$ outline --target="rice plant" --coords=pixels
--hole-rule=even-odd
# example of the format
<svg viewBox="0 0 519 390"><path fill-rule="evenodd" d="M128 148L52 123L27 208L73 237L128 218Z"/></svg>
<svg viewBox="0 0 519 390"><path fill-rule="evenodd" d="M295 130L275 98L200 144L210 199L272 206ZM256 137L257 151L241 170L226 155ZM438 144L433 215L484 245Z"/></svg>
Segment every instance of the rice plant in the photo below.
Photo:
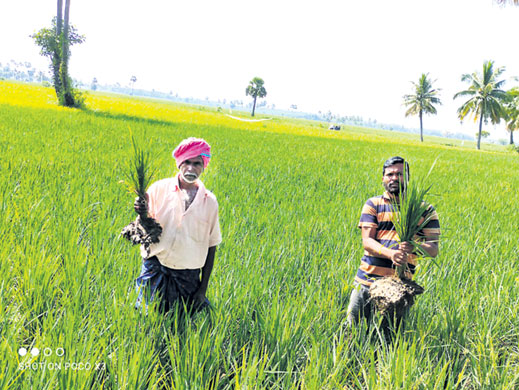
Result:
<svg viewBox="0 0 519 390"><path fill-rule="evenodd" d="M136 142L133 134L130 129L130 135L132 143L133 151L134 152L129 164L129 168L127 170L127 178L130 184L130 188L135 192L141 201L146 201L146 191L151 183L156 172L156 169L153 169L151 163L151 155L150 150L145 150Z"/></svg>
<svg viewBox="0 0 519 390"><path fill-rule="evenodd" d="M151 244L159 242L160 236L162 232L162 228L159 223L152 218L148 216L146 191L153 178L155 171L151 168L150 151L145 151L137 144L133 135L130 130L131 139L134 153L130 161L130 165L127 171L127 177L130 182L130 188L139 196L136 202L140 206L137 210L138 218L133 222L123 228L121 235L133 244L142 244L147 252Z"/></svg>
<svg viewBox="0 0 519 390"><path fill-rule="evenodd" d="M409 177L405 163L403 177L405 178L403 183L400 183L400 196L391 199L392 209L398 211L392 214L392 221L394 228L398 235L400 242L409 242L422 256L427 255L422 249L419 242L415 240L417 235L429 222L432 215L430 211L430 204L426 201L426 197L432 186L427 183L430 174L435 164L434 162L427 176L418 178L411 181L408 180ZM397 272L399 278L403 278L405 273L406 265L398 265Z"/></svg>

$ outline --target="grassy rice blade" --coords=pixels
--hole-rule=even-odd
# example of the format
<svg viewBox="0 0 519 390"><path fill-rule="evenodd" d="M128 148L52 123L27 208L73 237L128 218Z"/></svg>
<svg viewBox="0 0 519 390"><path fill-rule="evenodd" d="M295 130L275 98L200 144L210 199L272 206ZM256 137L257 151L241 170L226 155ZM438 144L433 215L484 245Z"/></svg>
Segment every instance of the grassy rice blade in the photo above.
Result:
<svg viewBox="0 0 519 390"><path fill-rule="evenodd" d="M399 212L393 213L392 221L401 242L409 242L417 248L418 244L414 242L414 237L429 222L432 215L429 211L431 205L425 201L425 197L429 192L432 186L426 185L426 181L429 175L424 178L418 179L405 185L401 190L400 202L398 204L395 198L392 201L392 207ZM404 271L404 267L398 267L398 275L402 278ZM426 255L421 250L421 255ZM403 177L407 177L406 171Z"/></svg>
<svg viewBox="0 0 519 390"><path fill-rule="evenodd" d="M137 143L132 133L130 131L134 154L130 162L130 165L128 169L127 176L133 191L141 198L144 200L147 188L150 184L155 173L155 170L151 168L150 151L144 151Z"/></svg>
<svg viewBox="0 0 519 390"><path fill-rule="evenodd" d="M130 183L131 190L135 192L141 200L146 198L146 191L153 178L155 172L151 167L151 162L150 153L144 150L139 146L130 130L131 137L134 153L133 157L130 161L127 173L127 177ZM162 228L159 223L152 218L147 216L147 212L145 210L142 215L140 213L135 222L131 223L122 230L121 234L133 244L142 244L148 253L151 244L159 242L160 236L162 232Z"/></svg>

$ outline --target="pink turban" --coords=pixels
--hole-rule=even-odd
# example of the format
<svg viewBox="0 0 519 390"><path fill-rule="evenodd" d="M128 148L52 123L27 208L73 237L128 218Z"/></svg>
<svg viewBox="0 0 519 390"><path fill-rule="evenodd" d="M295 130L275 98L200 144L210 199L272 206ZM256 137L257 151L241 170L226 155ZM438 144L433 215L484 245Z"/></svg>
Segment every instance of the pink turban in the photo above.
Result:
<svg viewBox="0 0 519 390"><path fill-rule="evenodd" d="M173 152L173 157L175 158L178 169L182 163L187 160L193 158L200 156L202 157L205 169L208 166L211 155L210 154L210 146L204 139L191 137L184 140L177 146Z"/></svg>

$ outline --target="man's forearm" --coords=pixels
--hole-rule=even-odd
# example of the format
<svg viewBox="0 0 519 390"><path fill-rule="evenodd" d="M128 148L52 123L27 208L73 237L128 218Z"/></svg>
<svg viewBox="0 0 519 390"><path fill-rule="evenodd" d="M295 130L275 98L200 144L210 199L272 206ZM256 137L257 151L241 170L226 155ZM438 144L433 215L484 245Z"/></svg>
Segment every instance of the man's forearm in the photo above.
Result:
<svg viewBox="0 0 519 390"><path fill-rule="evenodd" d="M389 259L391 259L391 255L393 251L393 250L384 246L374 239L372 238L364 238L363 241L363 245L364 249L372 255L377 257L381 257Z"/></svg>
<svg viewBox="0 0 519 390"><path fill-rule="evenodd" d="M201 290L205 293L207 290L208 284L213 267L216 250L216 246L214 246L209 248L205 263L202 269L202 277L200 289Z"/></svg>
<svg viewBox="0 0 519 390"><path fill-rule="evenodd" d="M426 242L422 244L421 243L420 247L423 252L430 257L436 257L438 254L438 243L436 242Z"/></svg>

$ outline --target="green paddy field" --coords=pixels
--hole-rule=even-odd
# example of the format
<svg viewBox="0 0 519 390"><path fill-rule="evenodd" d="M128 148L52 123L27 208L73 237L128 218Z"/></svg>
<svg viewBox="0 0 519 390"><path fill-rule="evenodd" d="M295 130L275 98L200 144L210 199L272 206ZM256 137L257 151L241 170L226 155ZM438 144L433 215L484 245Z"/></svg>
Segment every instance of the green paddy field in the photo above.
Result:
<svg viewBox="0 0 519 390"><path fill-rule="evenodd" d="M519 154L496 146L479 151L453 145L453 140L433 139L420 144L418 136L348 127L339 132L326 130L325 124L276 118L258 123L240 122L208 108L90 93L85 111L57 107L52 89L0 81L0 368L0 389L479 389L519 389ZM134 281L140 272L139 250L119 237L120 229L133 219L133 196L122 182L132 150L129 129L153 154L158 180L176 173L171 151L184 137L204 137L213 146L211 164L201 179L218 198L223 241L218 250L208 293L214 309L184 322L160 316L152 307L147 316L136 311ZM430 200L438 212L442 229L440 253L435 262L423 261L415 278L426 290L411 310L404 333L391 345L381 343L376 334L366 335L366 329L348 330L344 325L349 295L362 252L358 221L365 199L382 193L381 166L389 156L402 155L411 163L411 175L425 175L436 158Z"/></svg>

